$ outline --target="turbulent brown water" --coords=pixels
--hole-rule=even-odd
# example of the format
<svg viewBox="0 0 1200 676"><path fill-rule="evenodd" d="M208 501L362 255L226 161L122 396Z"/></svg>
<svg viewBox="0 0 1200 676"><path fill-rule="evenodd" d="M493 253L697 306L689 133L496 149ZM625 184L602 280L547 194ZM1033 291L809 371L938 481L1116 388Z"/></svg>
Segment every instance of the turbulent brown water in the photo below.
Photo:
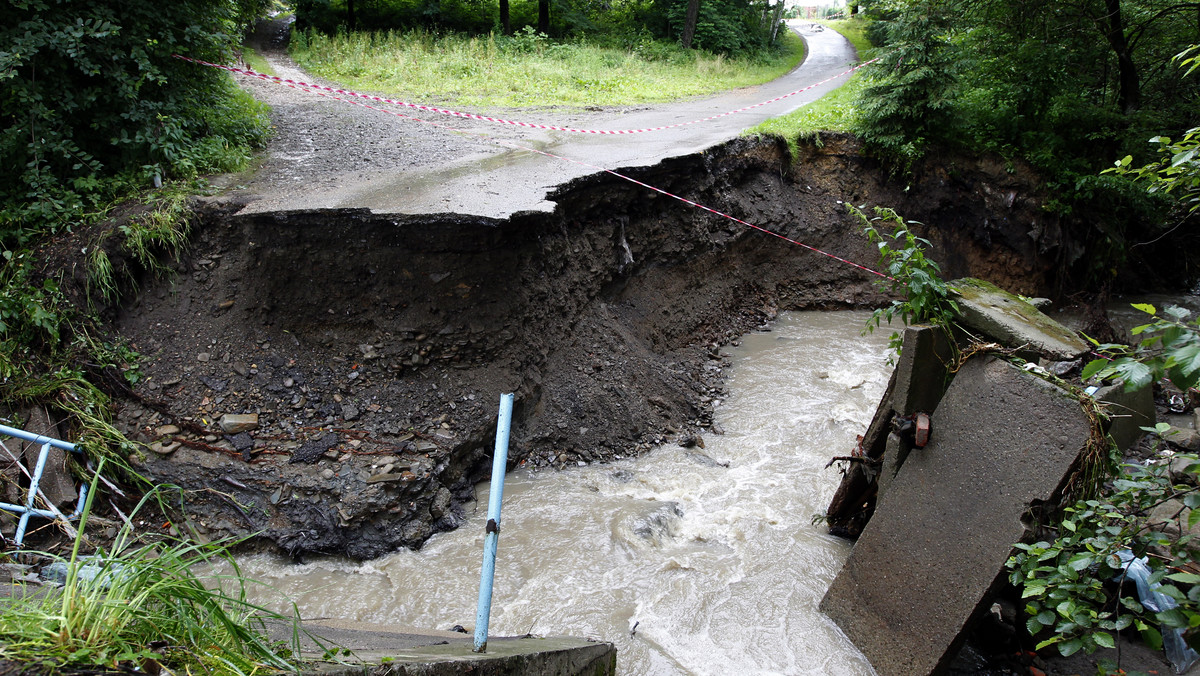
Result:
<svg viewBox="0 0 1200 676"><path fill-rule="evenodd" d="M558 471L515 471L507 477L491 629L494 635L577 635L594 637L617 644L619 671L625 674L871 674L870 665L816 606L849 550L849 544L826 534L811 518L824 508L838 481L837 470L823 468L831 455L846 454L865 427L887 381L885 336L860 337L865 312L801 312L781 314L772 331L748 335L730 353L729 397L717 410L715 418L726 434L704 438L705 449L664 446L643 457ZM331 617L426 628L473 626L488 489L480 485L476 512L460 530L434 536L420 552L405 550L368 563L325 558L298 565L277 557L258 555L242 560L245 575L271 585L259 600L282 608L277 592L292 598L305 618Z"/></svg>

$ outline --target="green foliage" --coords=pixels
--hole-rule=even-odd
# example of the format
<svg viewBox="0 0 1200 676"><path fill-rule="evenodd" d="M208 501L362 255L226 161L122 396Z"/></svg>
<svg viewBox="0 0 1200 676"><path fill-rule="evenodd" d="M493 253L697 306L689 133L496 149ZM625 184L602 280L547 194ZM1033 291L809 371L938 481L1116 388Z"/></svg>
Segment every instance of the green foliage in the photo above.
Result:
<svg viewBox="0 0 1200 676"><path fill-rule="evenodd" d="M269 612L248 602L245 582L240 576L200 577L200 567L222 562L237 572L236 563L228 552L233 542L202 545L168 539L141 542L132 529L133 519L127 520L109 550L100 549L91 557L79 557L88 514L98 489L90 493L71 556L66 559L46 553L45 558L67 566L66 582L58 594L16 593L0 607L0 659L29 663L51 662L59 667L96 668L155 672L165 666L165 672L247 676L266 670L297 671L298 642L275 644L267 636L265 621L295 625L295 619ZM134 516L156 496L153 491L140 502Z"/></svg>
<svg viewBox="0 0 1200 676"><path fill-rule="evenodd" d="M886 307L875 310L869 319L864 333L871 332L883 323L890 323L897 314L906 325L916 323L928 323L948 329L959 311L957 303L950 297L950 288L940 277L940 267L924 254L929 242L913 233L909 226L917 223L902 218L891 209L875 207L875 217L869 217L860 209L848 204L848 209L861 220L864 233L880 252L879 266L891 279L881 284L892 294L902 296ZM897 331L890 336L889 345L898 355L903 338Z"/></svg>
<svg viewBox="0 0 1200 676"><path fill-rule="evenodd" d="M217 62L228 61L241 29L263 6L262 0L185 0L161 5L103 0L6 0L6 19L0 30L0 163L9 170L0 175L0 243L21 244L40 232L66 227L85 211L94 210L138 184L145 185L152 176L187 176L244 163L247 145L263 144L267 129L261 106L236 97L228 75L171 58L175 52Z"/></svg>
<svg viewBox="0 0 1200 676"><path fill-rule="evenodd" d="M1145 466L1137 464L1126 465L1103 497L1081 501L1066 509L1054 540L1018 545L1008 562L1011 583L1023 589L1027 630L1039 640L1038 649L1054 645L1063 656L1114 646L1116 632L1133 628L1152 646L1161 646L1159 628L1193 628L1200 625L1200 576L1182 571L1196 562L1195 543L1187 533L1200 519L1200 490L1194 485L1200 473L1200 463L1194 455L1173 456L1191 483L1173 484L1168 456ZM1126 574L1116 552L1129 549L1137 558L1149 554L1150 582L1163 585L1157 590L1175 600L1179 608L1154 613L1137 601L1131 582L1122 587Z"/></svg>
<svg viewBox="0 0 1200 676"><path fill-rule="evenodd" d="M1148 304L1132 304L1133 307L1149 315L1153 321L1136 327L1132 331L1133 335L1142 337L1132 346L1094 343L1103 356L1088 363L1082 373L1084 379L1123 379L1126 391L1135 391L1167 376L1176 386L1185 391L1190 387L1200 387L1200 316L1188 322L1189 310L1176 306L1169 306L1163 310L1165 317L1159 315L1157 308Z"/></svg>
<svg viewBox="0 0 1200 676"><path fill-rule="evenodd" d="M476 37L501 32L498 0L299 0L295 5L298 30L332 34L345 30L378 31L423 29L439 34L461 33ZM599 3L582 0L555 0L551 3L550 24L546 33L552 39L582 38L603 43L618 41L630 46L645 39L677 42L682 29L687 0L621 0ZM765 0L705 0L701 5L693 46L715 53L747 56L762 55L771 49L770 4ZM510 23L515 35L526 29L535 30L538 24L538 0L510 0ZM350 4L355 8L353 26L350 20Z"/></svg>
<svg viewBox="0 0 1200 676"><path fill-rule="evenodd" d="M955 58L950 49L946 34L949 21L943 4L932 0L921 0L909 6L909 10L892 24L889 31L888 49L879 62L869 69L867 86L862 90L858 103L858 116L855 121L855 130L871 150L890 162L899 172L907 172L913 163L922 157L929 142L949 133L953 125L951 106L955 76L953 70Z"/></svg>
<svg viewBox="0 0 1200 676"><path fill-rule="evenodd" d="M1181 139L1175 141L1165 136L1153 136L1149 143L1156 144L1159 155L1159 160L1137 167L1133 167L1133 158L1130 154L1116 162L1115 166L1104 171L1137 181L1145 185L1148 192L1173 195L1183 211L1190 215L1200 212L1200 127L1195 127L1186 131Z"/></svg>

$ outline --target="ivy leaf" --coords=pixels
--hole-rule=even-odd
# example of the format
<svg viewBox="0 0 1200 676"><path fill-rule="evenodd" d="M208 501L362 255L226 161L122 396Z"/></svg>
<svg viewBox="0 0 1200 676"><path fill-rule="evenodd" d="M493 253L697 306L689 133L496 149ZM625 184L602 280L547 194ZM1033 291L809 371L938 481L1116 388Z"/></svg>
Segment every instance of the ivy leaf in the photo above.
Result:
<svg viewBox="0 0 1200 676"><path fill-rule="evenodd" d="M1129 358L1123 358L1113 362L1115 374L1125 381L1125 392L1133 392L1139 390L1151 384L1153 377L1153 370L1147 365Z"/></svg>
<svg viewBox="0 0 1200 676"><path fill-rule="evenodd" d="M1059 651L1062 656L1067 657L1079 651L1083 646L1083 641L1079 638L1074 638L1057 644Z"/></svg>
<svg viewBox="0 0 1200 676"><path fill-rule="evenodd" d="M1109 359L1095 359L1087 364L1082 371L1081 378L1086 381L1089 380L1111 363Z"/></svg>

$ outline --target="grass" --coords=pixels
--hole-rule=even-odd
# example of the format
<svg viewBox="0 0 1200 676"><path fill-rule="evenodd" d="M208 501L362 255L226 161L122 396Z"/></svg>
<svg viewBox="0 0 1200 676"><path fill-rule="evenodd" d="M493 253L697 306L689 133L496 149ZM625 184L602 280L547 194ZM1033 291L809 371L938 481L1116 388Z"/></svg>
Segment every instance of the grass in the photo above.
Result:
<svg viewBox="0 0 1200 676"><path fill-rule="evenodd" d="M132 533L132 519L128 519L109 551L97 551L93 557L79 557L86 521L97 490L90 493L70 558L43 555L66 568L66 583L57 593L15 593L12 599L0 605L0 659L42 665L51 670L65 667L119 669L149 673L248 676L267 670L297 672L298 630L293 618L271 613L246 601L245 582L239 575L204 580L193 572L200 564L222 561L238 570L225 544L200 545L168 540L151 544L139 543ZM264 621L285 622L294 627L291 644L271 642ZM139 511L152 498L149 494L139 505Z"/></svg>
<svg viewBox="0 0 1200 676"><path fill-rule="evenodd" d="M259 73L274 76L276 73L268 61L259 53L251 47L243 45L241 48L241 53L242 59L246 67Z"/></svg>
<svg viewBox="0 0 1200 676"><path fill-rule="evenodd" d="M811 139L820 131L851 131L856 110L855 103L866 82L863 71L856 71L843 86L812 103L786 115L771 119L745 131L744 135L778 135L787 140L793 157L797 157L797 144L800 139ZM821 23L839 32L855 46L861 60L873 58L874 49L865 36L866 21L858 17Z"/></svg>
<svg viewBox="0 0 1200 676"><path fill-rule="evenodd" d="M803 40L787 31L780 55L757 58L736 58L685 50L673 44L645 41L630 49L594 46L585 42L560 43L528 31L511 37L436 35L420 30L402 32L348 33L329 36L304 32L293 37L290 53L304 69L352 89L380 92L390 96L481 107L569 106L573 107L621 105L662 102L767 82L793 69L803 58Z"/></svg>

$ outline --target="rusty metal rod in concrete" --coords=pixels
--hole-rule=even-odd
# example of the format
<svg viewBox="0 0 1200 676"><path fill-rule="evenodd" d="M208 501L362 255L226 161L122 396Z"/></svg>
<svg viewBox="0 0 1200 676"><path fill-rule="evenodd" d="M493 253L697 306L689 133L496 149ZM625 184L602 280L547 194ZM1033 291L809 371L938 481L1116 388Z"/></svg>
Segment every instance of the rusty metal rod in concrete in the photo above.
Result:
<svg viewBox="0 0 1200 676"><path fill-rule="evenodd" d="M486 651L495 568L495 563L501 519L501 507L508 452L514 393L501 394L489 497L488 519L485 531L485 541L473 647L474 652L481 653Z"/></svg>

